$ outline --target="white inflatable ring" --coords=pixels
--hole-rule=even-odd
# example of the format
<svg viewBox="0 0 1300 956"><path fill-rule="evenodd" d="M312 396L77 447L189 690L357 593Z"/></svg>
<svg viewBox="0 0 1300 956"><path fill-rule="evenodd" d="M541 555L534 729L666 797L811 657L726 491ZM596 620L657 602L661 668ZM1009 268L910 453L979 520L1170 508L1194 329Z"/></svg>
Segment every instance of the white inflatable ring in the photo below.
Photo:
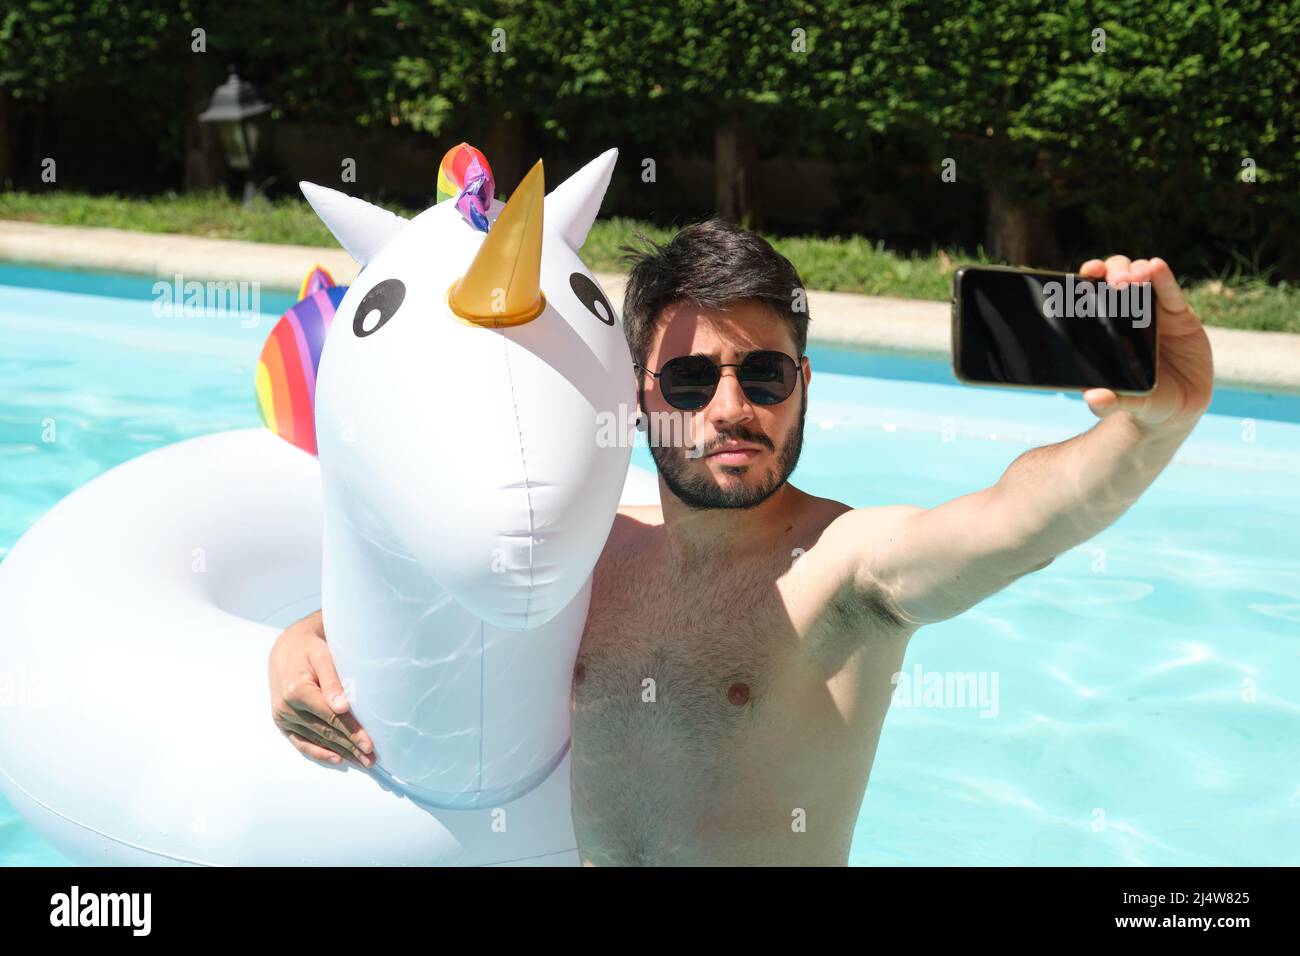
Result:
<svg viewBox="0 0 1300 956"><path fill-rule="evenodd" d="M296 753L270 720L266 654L281 628L319 605L321 556L320 476L316 461L263 429L209 435L159 449L109 471L67 496L23 536L0 567L0 670L17 677L21 706L0 708L0 780L12 805L61 851L80 862L96 864L470 864L520 862L576 863L569 810L568 758L528 796L494 809L445 811L423 807L358 770L323 768ZM658 500L654 475L633 467L624 498L633 504Z"/></svg>

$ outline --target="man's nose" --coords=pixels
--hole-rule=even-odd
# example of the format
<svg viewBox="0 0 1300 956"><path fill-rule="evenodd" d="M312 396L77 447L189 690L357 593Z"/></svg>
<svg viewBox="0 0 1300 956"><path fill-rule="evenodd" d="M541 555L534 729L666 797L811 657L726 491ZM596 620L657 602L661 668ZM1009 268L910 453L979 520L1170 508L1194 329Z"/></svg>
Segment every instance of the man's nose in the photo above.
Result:
<svg viewBox="0 0 1300 956"><path fill-rule="evenodd" d="M741 387L734 368L723 368L720 372L720 379L714 396L707 409L707 414L710 421L716 424L732 424L745 421L752 417L753 410Z"/></svg>

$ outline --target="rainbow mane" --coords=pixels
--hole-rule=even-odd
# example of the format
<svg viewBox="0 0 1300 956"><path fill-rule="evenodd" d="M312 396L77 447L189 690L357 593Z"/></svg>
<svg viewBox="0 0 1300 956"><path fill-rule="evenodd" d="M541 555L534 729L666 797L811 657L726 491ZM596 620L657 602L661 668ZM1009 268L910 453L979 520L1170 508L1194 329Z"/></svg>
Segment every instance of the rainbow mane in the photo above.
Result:
<svg viewBox="0 0 1300 956"><path fill-rule="evenodd" d="M300 288L300 300L279 319L264 344L255 374L255 389L261 420L271 431L312 455L317 455L314 407L317 370L325 337L336 310L347 291L347 286L336 286L328 271L318 266L308 274Z"/></svg>
<svg viewBox="0 0 1300 956"><path fill-rule="evenodd" d="M495 184L490 165L482 152L469 144L463 142L447 151L439 166L436 198L439 203L454 196L457 208L465 219L477 230L487 233L489 226L487 215L495 193Z"/></svg>

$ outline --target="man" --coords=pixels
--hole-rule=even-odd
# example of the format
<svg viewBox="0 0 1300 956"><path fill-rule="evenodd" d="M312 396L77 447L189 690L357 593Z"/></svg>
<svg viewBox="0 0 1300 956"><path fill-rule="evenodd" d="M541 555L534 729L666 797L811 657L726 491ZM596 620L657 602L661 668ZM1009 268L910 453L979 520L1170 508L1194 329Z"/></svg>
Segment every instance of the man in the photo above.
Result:
<svg viewBox="0 0 1300 956"><path fill-rule="evenodd" d="M587 864L845 864L884 718L908 640L921 626L953 617L1098 533L1118 518L1160 473L1210 403L1213 372L1208 338L1161 259L1088 261L1080 271L1116 284L1151 281L1158 298L1160 387L1141 398L1090 388L1083 397L1101 421L1081 436L1022 454L994 485L933 508L897 506L859 508L806 494L787 482L801 451L811 369L805 351L808 315L798 307L803 286L794 267L754 233L717 221L691 226L634 261L624 300L624 326L637 367L642 410L651 416L686 415L694 447L652 444L663 507L622 508L594 572L593 597L572 681L572 810L580 855ZM337 763L343 753L369 767L371 741L350 715L316 614L286 630L270 656L276 722L304 754Z"/></svg>

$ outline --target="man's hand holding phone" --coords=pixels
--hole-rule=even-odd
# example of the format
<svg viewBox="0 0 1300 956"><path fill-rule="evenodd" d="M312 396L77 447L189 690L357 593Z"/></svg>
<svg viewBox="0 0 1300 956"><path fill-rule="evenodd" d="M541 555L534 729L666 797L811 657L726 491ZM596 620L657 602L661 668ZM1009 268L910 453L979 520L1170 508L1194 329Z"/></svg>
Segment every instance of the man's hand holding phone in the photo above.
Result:
<svg viewBox="0 0 1300 956"><path fill-rule="evenodd" d="M1143 429L1176 429L1192 427L1209 406L1213 389L1213 363L1211 346L1202 324L1186 299L1168 264L1161 258L1130 260L1126 256L1114 255L1105 260L1094 259L1084 263L1080 271L1086 277L1103 279L1110 285L1118 288L1150 281L1155 294L1159 374L1156 387L1146 395L1121 395L1107 388L1088 388L1082 393L1085 401L1097 417L1104 418L1120 411L1128 412Z"/></svg>
<svg viewBox="0 0 1300 956"><path fill-rule="evenodd" d="M1213 384L1213 364L1209 339L1164 259L1135 260L1118 255L1086 262L1078 274L982 266L962 268L954 277L953 316L953 371L958 380L969 384L1081 392L1087 405L1100 418L1127 411L1144 433L1189 430L1209 406Z"/></svg>

